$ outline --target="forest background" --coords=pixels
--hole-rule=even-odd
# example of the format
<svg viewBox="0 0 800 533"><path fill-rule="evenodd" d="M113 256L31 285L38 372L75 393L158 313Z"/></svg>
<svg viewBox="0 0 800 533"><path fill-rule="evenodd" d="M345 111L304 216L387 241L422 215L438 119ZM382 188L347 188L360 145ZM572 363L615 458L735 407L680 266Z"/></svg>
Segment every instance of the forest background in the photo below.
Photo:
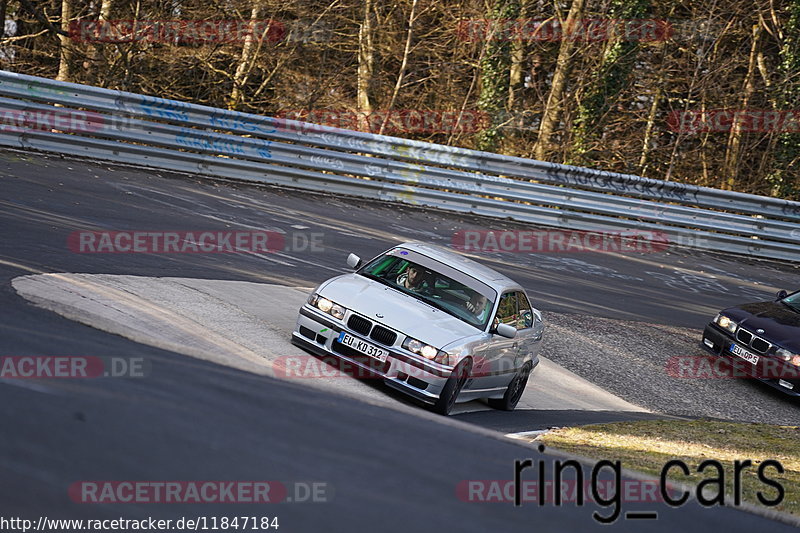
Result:
<svg viewBox="0 0 800 533"><path fill-rule="evenodd" d="M299 0L294 2L227 0L0 0L0 69L273 116L278 116L513 155L800 201L800 0L708 0L703 2L684 0L465 0L448 2L429 0Z"/></svg>

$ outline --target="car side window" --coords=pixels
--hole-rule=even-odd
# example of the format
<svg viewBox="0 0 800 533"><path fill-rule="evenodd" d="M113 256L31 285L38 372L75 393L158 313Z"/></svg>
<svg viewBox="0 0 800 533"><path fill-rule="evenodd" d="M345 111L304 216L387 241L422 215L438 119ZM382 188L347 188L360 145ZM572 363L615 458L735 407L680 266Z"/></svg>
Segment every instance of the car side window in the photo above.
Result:
<svg viewBox="0 0 800 533"><path fill-rule="evenodd" d="M495 324L499 322L517 327L518 316L517 301L517 293L513 292L502 294L495 320Z"/></svg>
<svg viewBox="0 0 800 533"><path fill-rule="evenodd" d="M517 298L519 315L519 319L516 327L518 330L528 328L533 326L533 315L531 307L525 293L520 291L521 292L517 292Z"/></svg>

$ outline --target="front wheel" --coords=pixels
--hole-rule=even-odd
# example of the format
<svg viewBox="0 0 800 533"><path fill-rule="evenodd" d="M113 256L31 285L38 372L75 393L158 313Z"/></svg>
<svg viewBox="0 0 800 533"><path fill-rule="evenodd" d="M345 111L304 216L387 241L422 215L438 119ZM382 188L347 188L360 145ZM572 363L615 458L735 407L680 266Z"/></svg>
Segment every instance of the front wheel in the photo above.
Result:
<svg viewBox="0 0 800 533"><path fill-rule="evenodd" d="M439 397L433 405L432 410L437 413L448 416L455 404L457 398L471 372L471 362L467 361L456 368L446 382Z"/></svg>
<svg viewBox="0 0 800 533"><path fill-rule="evenodd" d="M517 405L526 387L532 368L532 362L527 362L519 372L515 376L509 384L502 399L488 399L489 406L495 409L509 411L513 411Z"/></svg>

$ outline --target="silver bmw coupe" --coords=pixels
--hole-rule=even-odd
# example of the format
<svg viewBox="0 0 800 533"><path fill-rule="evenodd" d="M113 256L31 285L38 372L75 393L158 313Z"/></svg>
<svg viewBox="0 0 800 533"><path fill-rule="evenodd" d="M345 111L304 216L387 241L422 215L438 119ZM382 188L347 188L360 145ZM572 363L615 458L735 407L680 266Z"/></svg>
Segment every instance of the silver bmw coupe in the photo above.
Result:
<svg viewBox="0 0 800 533"><path fill-rule="evenodd" d="M541 312L534 308L522 287L507 277L481 264L442 247L418 243L404 243L385 252L365 264L354 254L348 255L347 264L356 271L329 279L316 288L301 309L292 336L293 343L319 356L330 356L384 380L386 384L430 405L435 412L448 415L456 403L485 398L493 408L513 411L523 394L530 374L537 365L544 328Z"/></svg>

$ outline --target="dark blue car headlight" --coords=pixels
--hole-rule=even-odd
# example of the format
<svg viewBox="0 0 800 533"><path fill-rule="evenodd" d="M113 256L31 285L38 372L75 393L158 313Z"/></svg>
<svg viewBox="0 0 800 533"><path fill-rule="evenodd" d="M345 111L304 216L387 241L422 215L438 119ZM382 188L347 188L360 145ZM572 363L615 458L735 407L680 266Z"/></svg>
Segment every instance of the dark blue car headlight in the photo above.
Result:
<svg viewBox="0 0 800 533"><path fill-rule="evenodd" d="M728 317L722 314L718 314L714 319L714 323L715 323L722 328L728 331L732 334L736 331L737 327L737 323L732 320Z"/></svg>
<svg viewBox="0 0 800 533"><path fill-rule="evenodd" d="M793 366L800 367L800 354L797 354L789 350L782 348L778 348L775 353L778 358L793 365Z"/></svg>

